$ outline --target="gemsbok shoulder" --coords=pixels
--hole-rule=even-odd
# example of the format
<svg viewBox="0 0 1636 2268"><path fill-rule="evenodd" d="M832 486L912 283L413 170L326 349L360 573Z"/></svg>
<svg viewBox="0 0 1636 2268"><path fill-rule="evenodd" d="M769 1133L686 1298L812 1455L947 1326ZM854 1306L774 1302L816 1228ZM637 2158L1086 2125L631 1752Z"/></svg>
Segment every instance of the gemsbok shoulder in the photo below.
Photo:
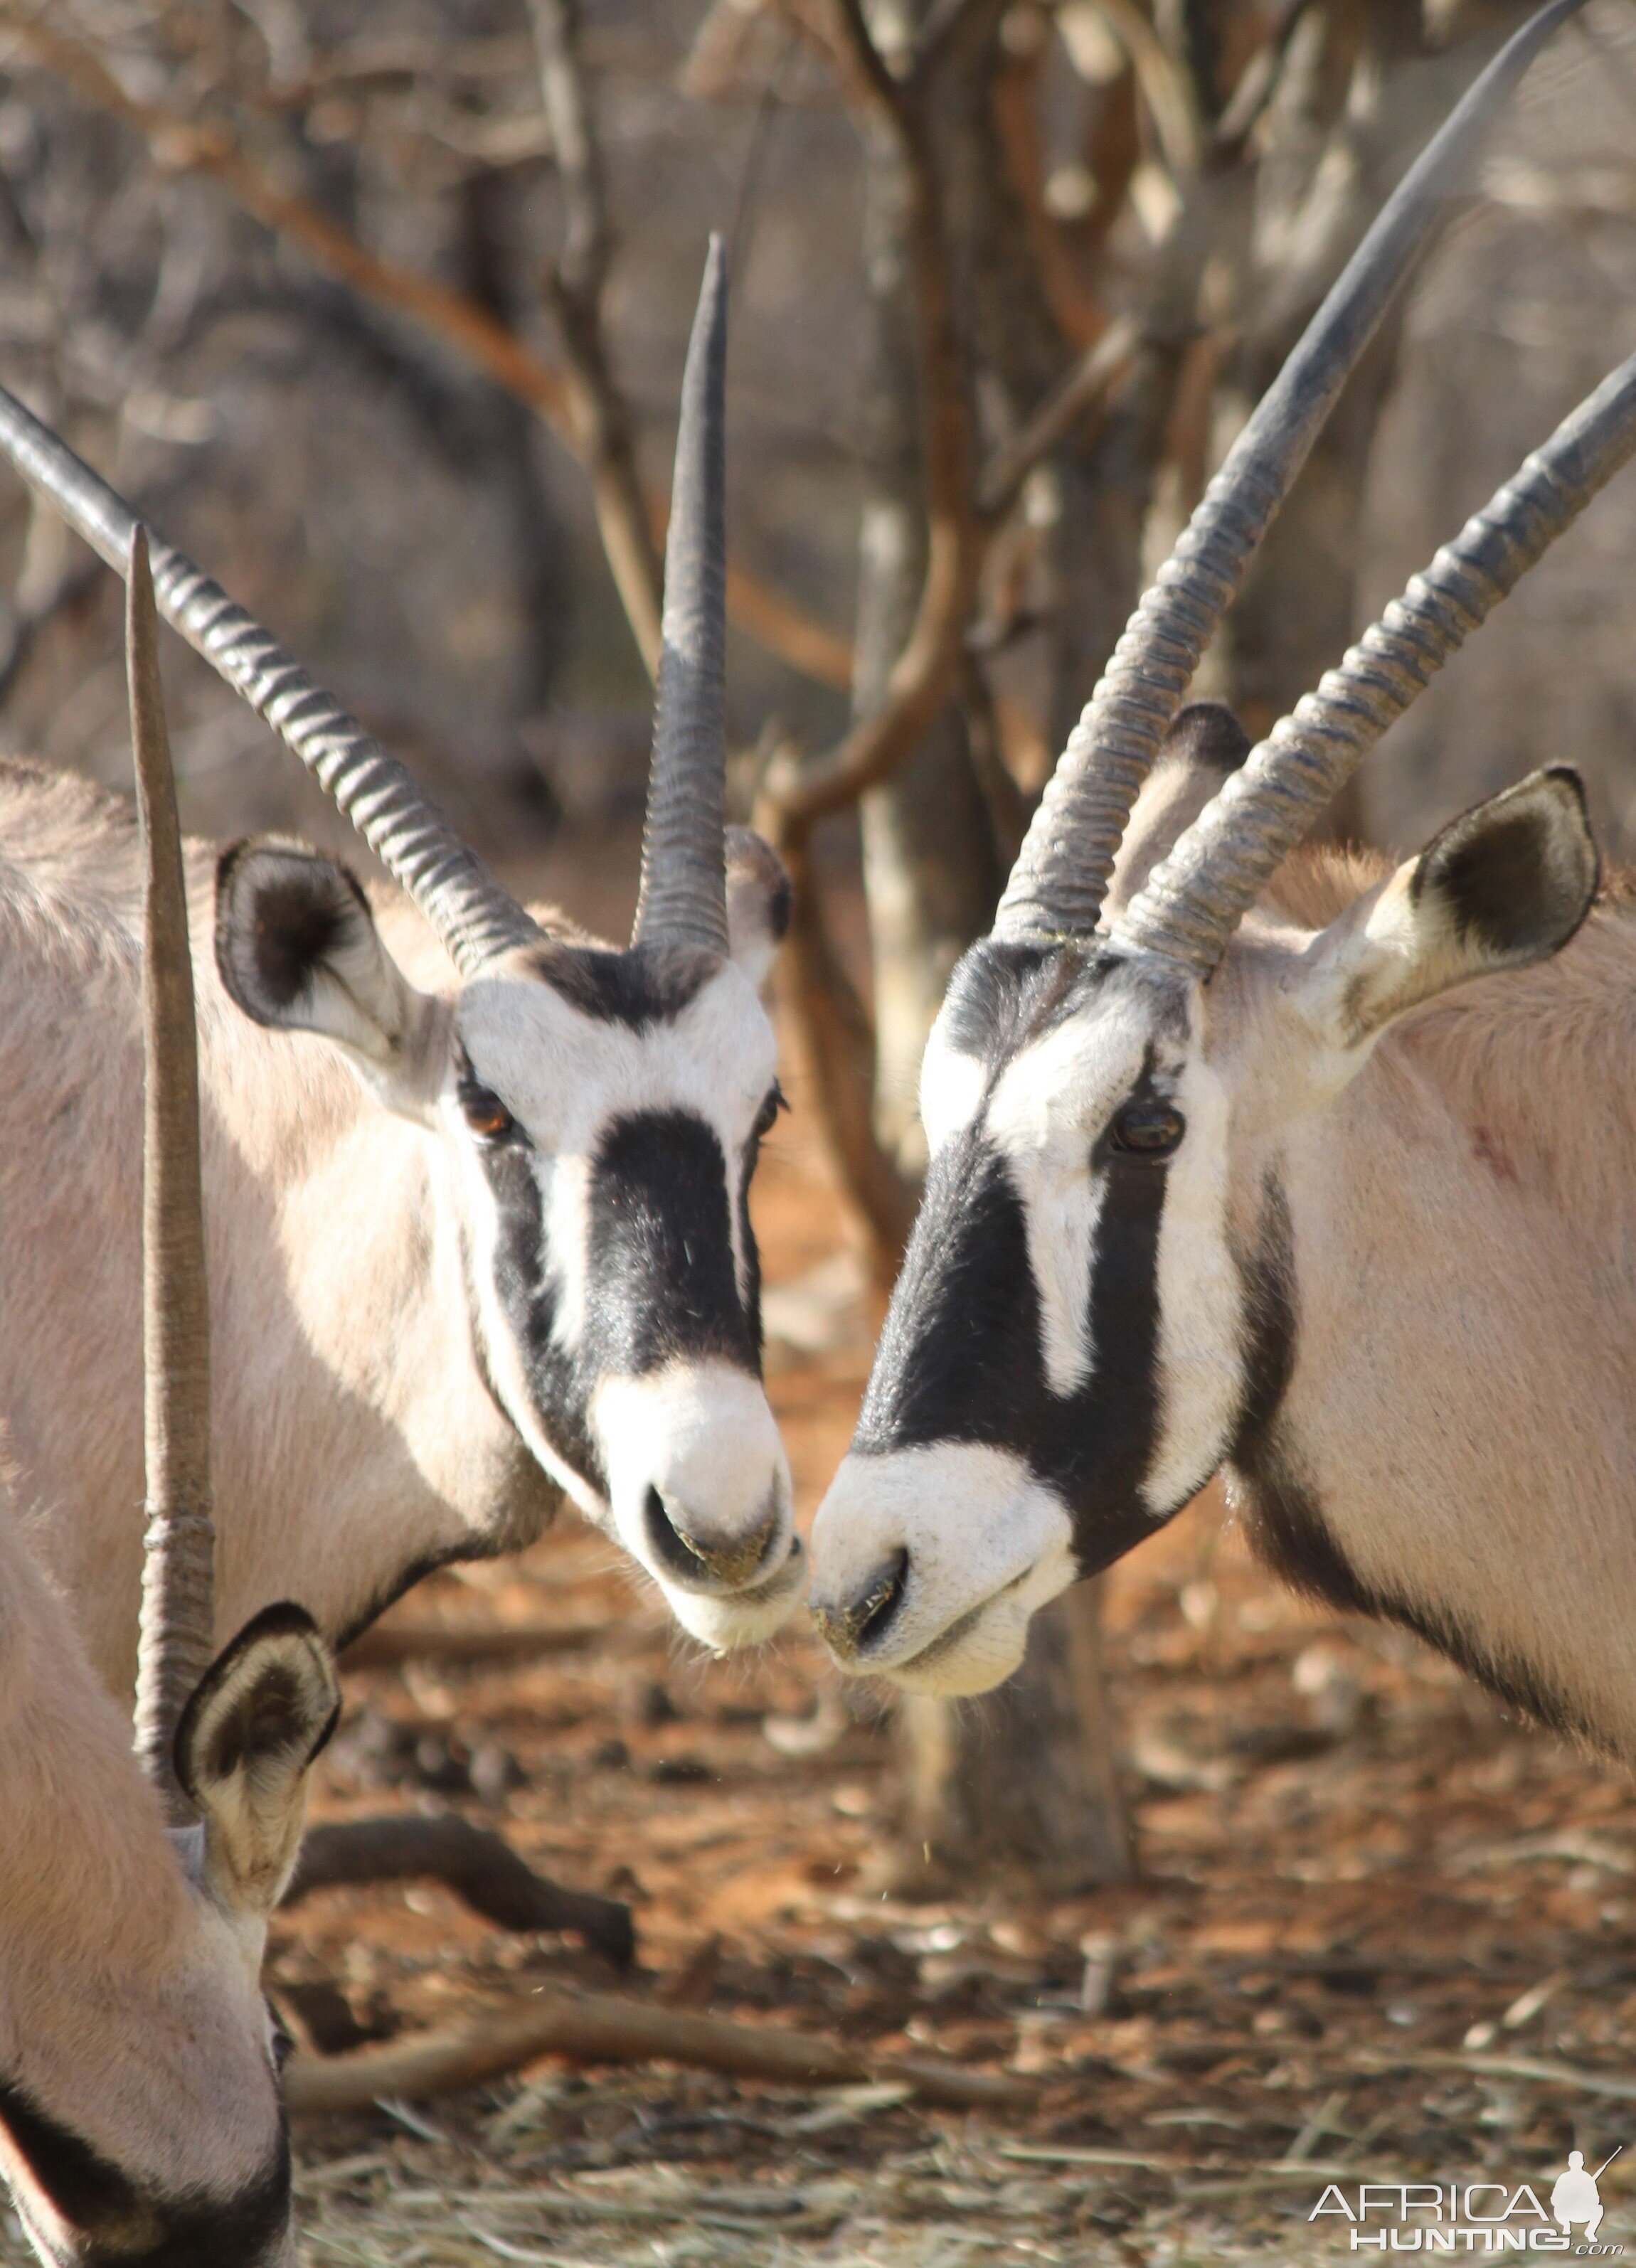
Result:
<svg viewBox="0 0 1636 2268"><path fill-rule="evenodd" d="M1176 707L1252 552L1383 302L1382 238L1426 188L1426 159L1399 192L1240 439L1124 638L1057 771L985 939L957 968L926 1052L921 1098L932 1163L854 1440L814 1528L814 1614L842 1665L925 1691L982 1691L1017 1667L1032 1612L1155 1530L1223 1466L1261 1556L1295 1582L1341 1605L1401 1621L1543 1717L1636 1756L1636 1697L1625 1633L1636 1601L1636 919L1617 887L1595 904L1598 865L1576 777L1548 768L1458 818L1408 863L1291 850L1366 751L1636 447L1636 357L1615 372L1253 753L1226 710ZM1514 40L1464 106L1482 105L1525 59Z"/></svg>
<svg viewBox="0 0 1636 2268"><path fill-rule="evenodd" d="M147 1504L136 1734L93 1669L67 1607L33 1558L11 1506L0 1499L0 2170L33 2247L49 2268L210 2263L212 2268L294 2268L290 2154L278 2084L279 2036L259 1987L267 1919L284 1885L298 1844L308 1770L336 1719L334 1667L306 1613L291 1603L270 1604L212 1661L208 1330L198 1170L197 1094L181 860L153 652L157 624L140 532L128 563L132 711L148 867L142 991L147 1063L144 1119L143 1356Z"/></svg>
<svg viewBox="0 0 1636 2268"><path fill-rule="evenodd" d="M787 882L770 850L724 822L726 268L713 243L687 362L666 571L664 635L638 909L631 944L621 951L519 904L392 759L195 567L155 539L152 572L159 610L279 733L350 817L404 893L373 902L348 871L295 842L269 839L187 855L199 997L221 1527L219 1594L225 1628L294 1585L331 1639L343 1639L434 1565L525 1544L564 1491L655 1577L684 1626L718 1648L763 1638L800 1603L807 1567L792 1522L790 1473L762 1385L758 1260L746 1201L759 1145L779 1105L774 1034L756 989L788 918ZM9 1298L0 1332L0 1409L29 1530L42 1561L77 1602L93 1657L114 1689L126 1683L138 1551L114 1516L135 1496L139 1387L128 1326L137 1300L133 1172L139 1077L136 834L126 804L74 778L0 764L0 1227ZM0 449L112 566L122 566L134 520L129 506L19 405L0 393Z"/></svg>

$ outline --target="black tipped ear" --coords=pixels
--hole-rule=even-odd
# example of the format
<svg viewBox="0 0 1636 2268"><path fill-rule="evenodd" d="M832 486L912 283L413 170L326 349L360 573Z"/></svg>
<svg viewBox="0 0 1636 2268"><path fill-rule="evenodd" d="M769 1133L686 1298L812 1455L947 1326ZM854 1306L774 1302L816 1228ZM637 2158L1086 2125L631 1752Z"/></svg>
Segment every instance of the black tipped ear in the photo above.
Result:
<svg viewBox="0 0 1636 2268"><path fill-rule="evenodd" d="M178 1726L174 1749L179 1778L206 1823L206 1884L229 1914L264 1915L276 1903L295 1857L301 1829L307 1773L335 1727L341 1698L330 1653L306 1610L285 1602L268 1608L252 1620L214 1661L187 1705Z"/></svg>
<svg viewBox="0 0 1636 2268"><path fill-rule="evenodd" d="M1599 864L1581 777L1570 767L1558 766L1541 770L1449 822L1426 847L1414 866L1408 894L1416 907L1437 905L1460 946L1492 966L1535 961L1559 949L1574 934L1590 910L1599 882Z"/></svg>
<svg viewBox="0 0 1636 2268"><path fill-rule="evenodd" d="M788 930L792 908L790 879L776 853L760 836L745 828L729 828L726 836L726 864L730 955L758 985Z"/></svg>
<svg viewBox="0 0 1636 2268"><path fill-rule="evenodd" d="M433 1001L414 990L385 948L362 887L350 871L300 843L275 836L237 843L224 853L217 865L215 943L217 967L225 990L247 1017L272 1029L308 1032L332 1040L347 1050L361 1076L387 1107L422 1120L432 1107L441 1061L438 1055Z"/></svg>
<svg viewBox="0 0 1636 2268"><path fill-rule="evenodd" d="M1177 711L1161 743L1161 757L1177 756L1186 762L1207 765L1224 777L1241 768L1250 752L1251 741L1231 709L1222 703L1209 701L1189 703Z"/></svg>
<svg viewBox="0 0 1636 2268"><path fill-rule="evenodd" d="M1404 863L1384 886L1360 900L1317 938L1307 954L1305 973L1293 994L1308 1023L1340 1050L1359 1050L1398 1016L1471 979L1539 961L1566 944L1589 912L1598 883L1598 862L1579 777L1566 767L1540 771L1451 821L1415 860Z"/></svg>

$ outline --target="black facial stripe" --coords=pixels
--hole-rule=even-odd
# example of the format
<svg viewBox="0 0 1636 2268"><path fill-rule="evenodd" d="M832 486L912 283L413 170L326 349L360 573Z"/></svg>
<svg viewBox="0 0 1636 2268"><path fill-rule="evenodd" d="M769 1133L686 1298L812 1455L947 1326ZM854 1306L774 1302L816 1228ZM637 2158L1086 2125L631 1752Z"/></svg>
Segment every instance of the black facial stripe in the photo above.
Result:
<svg viewBox="0 0 1636 2268"><path fill-rule="evenodd" d="M639 945L622 953L552 941L531 953L525 964L578 1012L601 1021L615 1022L638 1031L657 1023L672 1021L683 1012L721 964L718 957L704 950Z"/></svg>
<svg viewBox="0 0 1636 2268"><path fill-rule="evenodd" d="M955 968L938 1020L943 1042L955 1052L987 1064L991 1079L1021 1049L1094 1005L1099 991L1123 965L1116 954L1098 945L1080 942L1047 946L984 939L973 946ZM1165 990L1151 985L1144 994L1144 1005L1153 1034L1183 1038L1187 1027L1184 988Z"/></svg>
<svg viewBox="0 0 1636 2268"><path fill-rule="evenodd" d="M554 1336L558 1292L549 1267L537 1155L523 1142L483 1146L479 1153L497 1213L494 1274L495 1292L521 1358L534 1415L554 1449L599 1492L607 1493L607 1475L590 1428L590 1403L603 1378L641 1376L677 1358L719 1357L760 1376L759 1273L746 1201L754 1145L730 1199L727 1170L718 1137L703 1120L686 1111L640 1113L614 1122L604 1136L589 1174L584 1329L578 1347L567 1348ZM736 1206L749 1269L749 1298L741 1300L733 1251L730 1204Z"/></svg>
<svg viewBox="0 0 1636 2268"><path fill-rule="evenodd" d="M169 2198L145 2190L40 2106L20 2084L0 2079L0 2117L38 2186L63 2220L84 2239L75 2256L82 2268L255 2268L285 2226L289 2213L291 2170L287 2132L281 2114L276 2143L266 2164L243 2190L225 2200L192 2192Z"/></svg>
<svg viewBox="0 0 1636 2268"><path fill-rule="evenodd" d="M1065 1018L1083 998L1080 982L1088 964L1081 948L997 942L990 938L972 946L955 968L939 1018L944 1042L957 1052L998 1066L1027 1040L1037 1036Z"/></svg>
<svg viewBox="0 0 1636 2268"><path fill-rule="evenodd" d="M1297 1335L1296 1293L1292 1229L1286 1195L1276 1174L1270 1171L1264 1181L1262 1216L1254 1248L1233 1254L1241 1282L1242 1324L1241 1349L1243 1388L1227 1460L1246 1473L1256 1469L1269 1451L1275 1423L1293 1371Z"/></svg>
<svg viewBox="0 0 1636 2268"><path fill-rule="evenodd" d="M1059 1397L1046 1378L1039 1298L1029 1258L1024 1205L988 1135L974 1125L947 1145L936 1160L881 1338L853 1446L864 1454L937 1442L972 1442L1010 1448L1063 1497L1074 1515L1076 1552L1084 1572L1098 1572L1153 1530L1139 1492L1157 1440L1158 1242L1166 1177L1163 1168L1109 1154L1090 1292L1093 1373L1079 1391Z"/></svg>
<svg viewBox="0 0 1636 2268"><path fill-rule="evenodd" d="M598 1375L641 1376L679 1357L717 1356L759 1375L758 1331L741 1297L733 1249L727 1167L719 1138L703 1119L683 1110L644 1112L614 1122L603 1138L591 1175L587 1263L587 1355Z"/></svg>

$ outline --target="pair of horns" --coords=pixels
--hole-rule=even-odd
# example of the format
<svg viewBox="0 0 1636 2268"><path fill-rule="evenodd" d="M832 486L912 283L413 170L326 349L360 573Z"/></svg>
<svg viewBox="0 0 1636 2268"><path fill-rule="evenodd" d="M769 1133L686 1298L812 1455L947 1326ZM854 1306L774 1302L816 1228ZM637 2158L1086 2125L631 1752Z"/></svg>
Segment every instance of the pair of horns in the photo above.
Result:
<svg viewBox="0 0 1636 2268"><path fill-rule="evenodd" d="M1207 644L1229 608L1254 555L1402 280L1425 246L1488 123L1543 45L1584 0L1551 0L1511 38L1468 91L1384 206L1227 458L1170 557L1133 615L1049 784L1002 897L993 928L997 938L1050 939L1092 935L1131 806ZM1315 768L1295 754L1308 734L1324 744L1336 783L1630 452L1618 446L1630 414L1617 377L1582 409L1392 611L1235 777L1223 818L1211 806L1127 911L1117 933L1128 943L1208 973L1244 908L1233 909L1264 845L1270 872L1321 807ZM1346 761L1338 772L1332 759L1345 717Z"/></svg>
<svg viewBox="0 0 1636 2268"><path fill-rule="evenodd" d="M727 949L724 852L726 740L723 696L726 564L724 481L726 260L720 239L712 237L687 360L667 558L662 650L635 944ZM462 976L471 976L502 952L542 941L542 931L406 770L249 615L173 546L150 536L151 585L158 610L277 733L318 781L431 923ZM0 387L0 452L115 571L127 574L138 522L131 506L11 395Z"/></svg>

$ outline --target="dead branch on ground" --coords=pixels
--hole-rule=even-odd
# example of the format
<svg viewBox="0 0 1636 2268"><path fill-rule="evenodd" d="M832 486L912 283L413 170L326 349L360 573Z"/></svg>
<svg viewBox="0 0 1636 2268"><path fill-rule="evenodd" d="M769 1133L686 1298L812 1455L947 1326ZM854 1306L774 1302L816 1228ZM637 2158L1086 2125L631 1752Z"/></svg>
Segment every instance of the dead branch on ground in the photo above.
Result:
<svg viewBox="0 0 1636 2268"><path fill-rule="evenodd" d="M395 1815L318 1824L308 1830L284 1905L290 1905L325 1888L416 1880L438 1881L482 1917L512 1932L571 1932L622 1969L629 1968L635 1955L636 1934L629 1907L616 1901L564 1888L533 1871L500 1836L454 1815L431 1817Z"/></svg>
<svg viewBox="0 0 1636 2268"><path fill-rule="evenodd" d="M824 2036L779 2026L762 2026L605 1995L575 1995L546 1987L517 2006L493 2008L462 2023L329 2058L297 2053L284 2073L284 2100L292 2117L323 2115L369 2107L382 2097L423 2099L500 2076L547 2055L588 2066L660 2061L793 2087L845 2086L873 2081L903 2084L922 2101L956 2109L1028 2110L1039 2099L1036 2085L1019 2077L914 2059L873 2058Z"/></svg>

